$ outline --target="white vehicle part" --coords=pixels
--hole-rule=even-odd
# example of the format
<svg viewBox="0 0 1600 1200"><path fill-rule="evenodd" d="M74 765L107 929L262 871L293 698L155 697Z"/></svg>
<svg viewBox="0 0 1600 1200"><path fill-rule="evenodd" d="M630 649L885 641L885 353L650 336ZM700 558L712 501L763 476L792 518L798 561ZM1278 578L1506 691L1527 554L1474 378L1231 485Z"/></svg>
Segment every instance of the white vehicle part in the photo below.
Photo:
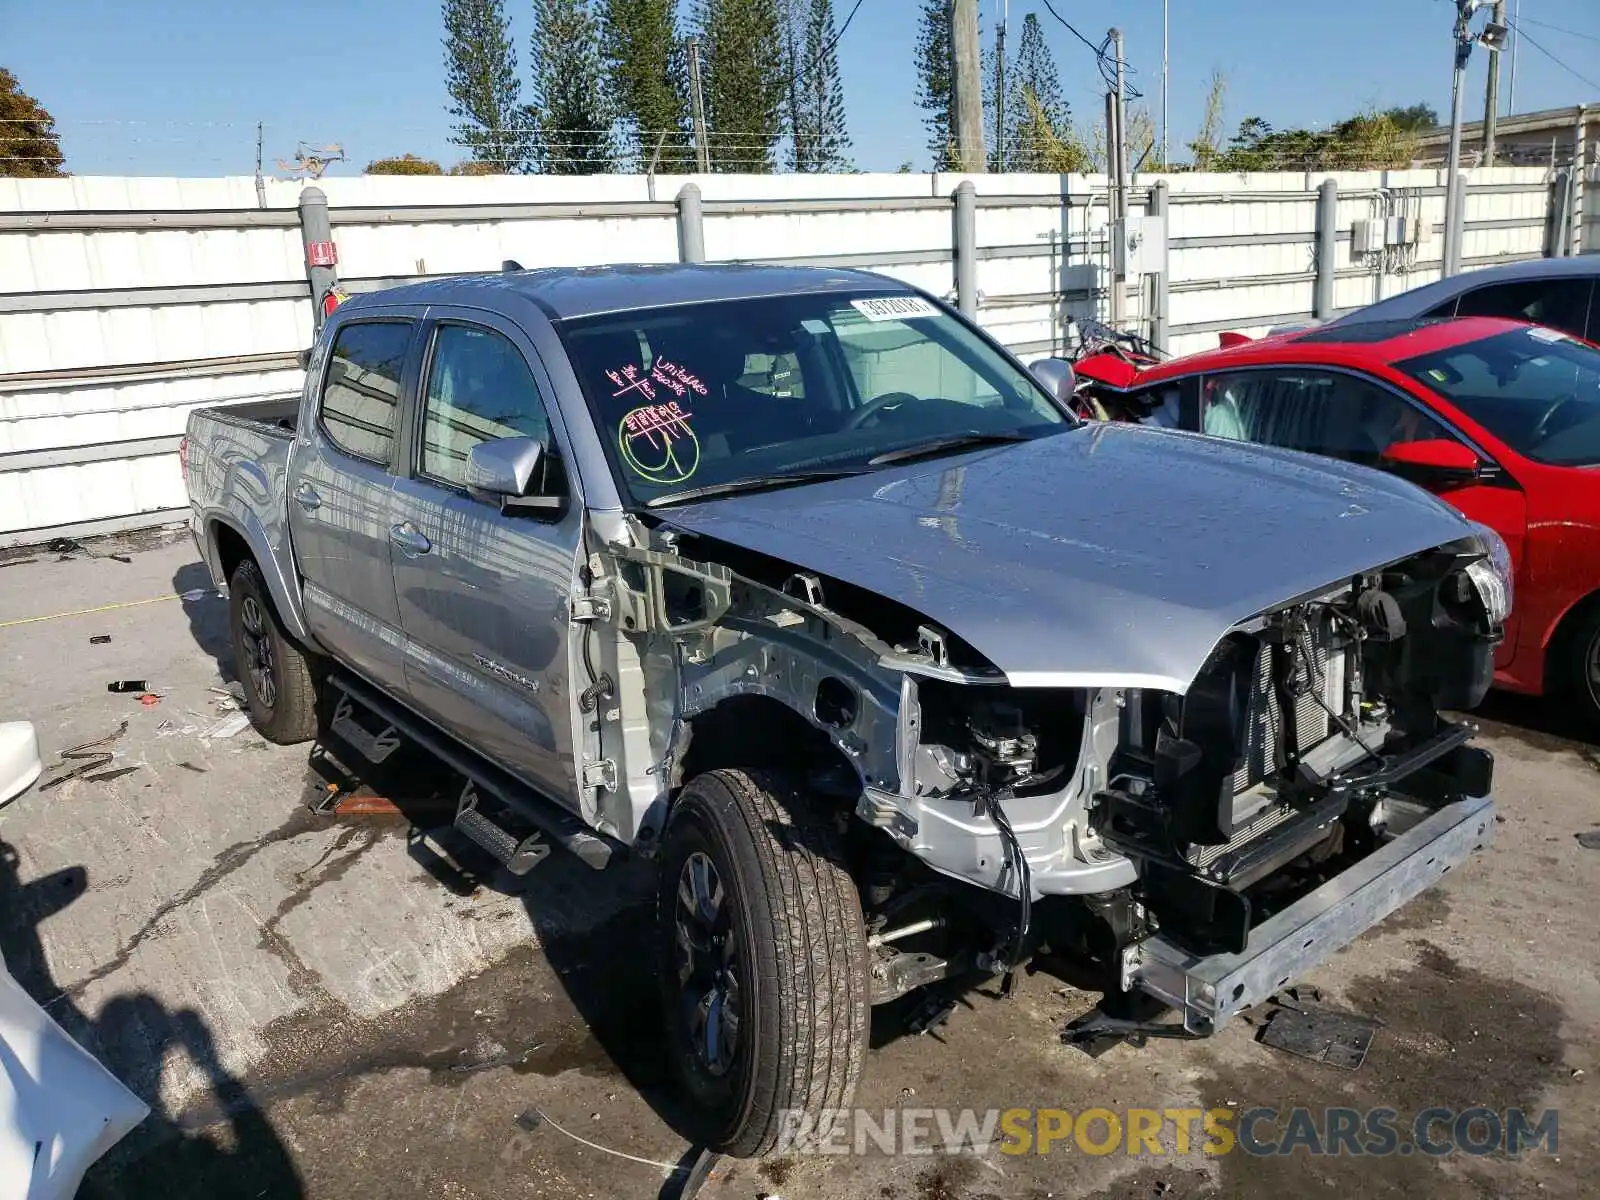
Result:
<svg viewBox="0 0 1600 1200"><path fill-rule="evenodd" d="M41 775L42 767L34 725L27 721L0 722L0 805L8 802L26 790Z"/></svg>
<svg viewBox="0 0 1600 1200"><path fill-rule="evenodd" d="M149 1115L149 1108L74 1041L27 995L0 963L0 1200L72 1200L88 1167Z"/></svg>

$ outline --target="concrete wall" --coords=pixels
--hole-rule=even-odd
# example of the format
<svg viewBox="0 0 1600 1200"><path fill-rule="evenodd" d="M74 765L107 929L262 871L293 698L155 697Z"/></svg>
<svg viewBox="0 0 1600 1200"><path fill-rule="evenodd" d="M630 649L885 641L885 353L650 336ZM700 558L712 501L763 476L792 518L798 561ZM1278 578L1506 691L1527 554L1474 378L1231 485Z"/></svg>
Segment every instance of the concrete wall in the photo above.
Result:
<svg viewBox="0 0 1600 1200"><path fill-rule="evenodd" d="M0 181L0 545L173 519L186 504L174 450L188 413L197 405L283 394L300 383L294 356L310 341L312 320L297 213L300 184L232 179L73 178ZM495 269L507 257L531 266L679 259L676 196L688 177L452 178L369 177L325 180L343 285L358 292L422 277ZM703 197L706 258L865 267L953 297L953 192L964 175L695 176ZM1313 312L1317 187L1325 176L1293 173L1248 176L1191 174L1170 176L1170 345L1178 354L1209 347L1223 328L1255 334ZM1109 315L1108 207L1104 176L975 175L978 319L1007 345L1027 357L1065 349L1070 317ZM1437 277L1442 249L1443 178L1434 170L1335 175L1340 189L1336 308L1347 309ZM1550 188L1542 169L1499 168L1473 173L1463 253L1466 267L1539 255ZM1424 217L1432 236L1412 254L1360 260L1350 255L1349 226L1356 218L1403 210ZM1125 308L1129 324L1145 322L1151 308L1145 288L1132 287ZM1140 176L1131 199L1137 216L1156 177Z"/></svg>

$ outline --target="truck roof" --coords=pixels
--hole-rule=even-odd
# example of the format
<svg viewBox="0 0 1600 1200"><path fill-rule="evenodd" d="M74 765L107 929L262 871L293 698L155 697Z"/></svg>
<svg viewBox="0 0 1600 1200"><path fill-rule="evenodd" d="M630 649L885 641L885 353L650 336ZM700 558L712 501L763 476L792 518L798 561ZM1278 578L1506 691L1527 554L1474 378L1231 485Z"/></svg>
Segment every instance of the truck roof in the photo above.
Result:
<svg viewBox="0 0 1600 1200"><path fill-rule="evenodd" d="M631 264L506 270L489 274L445 277L354 296L349 304L454 304L494 308L494 294L510 291L538 305L554 321L616 312L716 300L744 300L801 293L857 292L866 289L891 293L911 293L909 286L883 275L840 268L727 263L723 264Z"/></svg>

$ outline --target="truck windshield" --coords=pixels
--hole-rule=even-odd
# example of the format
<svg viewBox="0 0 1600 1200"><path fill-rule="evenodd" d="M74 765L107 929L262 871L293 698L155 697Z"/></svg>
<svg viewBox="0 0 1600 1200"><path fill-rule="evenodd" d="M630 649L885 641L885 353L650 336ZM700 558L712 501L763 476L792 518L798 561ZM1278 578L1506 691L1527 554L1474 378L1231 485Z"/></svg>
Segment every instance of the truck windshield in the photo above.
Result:
<svg viewBox="0 0 1600 1200"><path fill-rule="evenodd" d="M701 303L571 321L558 326L618 479L632 505L674 501L676 494L735 492L744 480L758 487L836 470L872 469L879 455L895 461L918 454L954 453L967 446L1050 435L1074 423L1029 376L961 322L922 297L864 292Z"/></svg>
<svg viewBox="0 0 1600 1200"><path fill-rule="evenodd" d="M1520 454L1540 463L1565 466L1600 465L1600 349L1553 330L1531 325L1396 363L1397 368L1441 395Z"/></svg>

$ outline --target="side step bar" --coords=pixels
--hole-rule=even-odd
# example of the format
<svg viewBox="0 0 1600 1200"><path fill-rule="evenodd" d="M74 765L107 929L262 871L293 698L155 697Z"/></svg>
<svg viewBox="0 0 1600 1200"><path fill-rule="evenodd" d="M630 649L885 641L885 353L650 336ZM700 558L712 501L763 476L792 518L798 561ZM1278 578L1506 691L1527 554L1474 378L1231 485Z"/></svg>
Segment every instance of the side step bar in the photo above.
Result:
<svg viewBox="0 0 1600 1200"><path fill-rule="evenodd" d="M478 808L479 798L475 784L470 781L464 786L454 824L457 829L491 855L513 874L520 876L528 873L550 853L550 847L541 833L536 832L520 840L488 817Z"/></svg>
<svg viewBox="0 0 1600 1200"><path fill-rule="evenodd" d="M518 837L493 822L478 809L477 792L491 798L553 843L569 851L594 870L606 868L622 844L590 830L575 814L537 793L433 727L369 685L343 672L328 678L328 687L369 710L404 737L432 754L470 781L457 812L457 827L514 871L519 852L534 857L521 859L529 869L545 856L528 843L533 839ZM501 857L509 841L509 857Z"/></svg>

